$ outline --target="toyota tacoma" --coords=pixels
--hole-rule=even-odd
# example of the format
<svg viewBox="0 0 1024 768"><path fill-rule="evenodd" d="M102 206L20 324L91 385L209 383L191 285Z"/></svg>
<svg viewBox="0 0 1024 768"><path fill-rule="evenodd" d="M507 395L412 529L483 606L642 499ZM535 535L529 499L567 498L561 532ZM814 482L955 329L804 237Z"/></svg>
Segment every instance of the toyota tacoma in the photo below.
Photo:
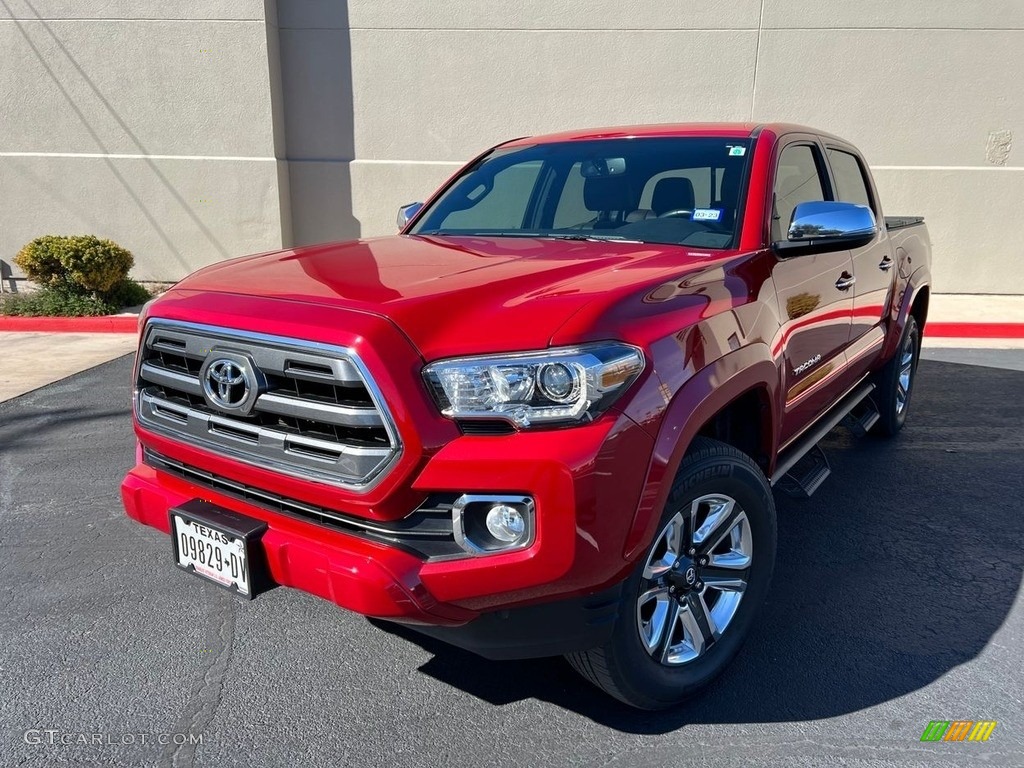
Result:
<svg viewBox="0 0 1024 768"><path fill-rule="evenodd" d="M278 584L304 590L368 617L398 623L495 660L564 655L585 678L630 706L670 707L709 683L739 650L768 591L776 553L775 491L810 496L830 472L818 441L839 424L859 434L895 435L907 417L929 302L930 242L920 217L884 217L875 184L860 152L846 141L810 128L780 124L686 124L602 129L517 139L487 150L455 174L427 203L402 207L396 236L296 248L222 262L198 271L147 306L141 317L133 399L138 460L121 485L128 515L171 536L170 562L246 599Z"/></svg>

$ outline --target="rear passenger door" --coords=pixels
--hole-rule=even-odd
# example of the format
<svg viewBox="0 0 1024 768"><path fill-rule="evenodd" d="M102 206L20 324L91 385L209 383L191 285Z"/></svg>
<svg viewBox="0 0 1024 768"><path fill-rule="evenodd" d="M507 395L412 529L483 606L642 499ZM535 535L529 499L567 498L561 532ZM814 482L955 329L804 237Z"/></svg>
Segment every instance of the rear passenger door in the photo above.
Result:
<svg viewBox="0 0 1024 768"><path fill-rule="evenodd" d="M884 321L894 280L894 258L878 205L864 163L852 148L829 142L826 146L826 156L830 169L836 200L863 205L872 209L879 227L878 234L867 244L851 252L855 281L851 331L848 359L851 376L856 376L868 368L881 348L884 338Z"/></svg>
<svg viewBox="0 0 1024 768"><path fill-rule="evenodd" d="M782 329L773 351L782 358L782 380L785 404L780 437L784 445L795 437L836 399L835 383L846 367L845 350L850 336L853 294L847 284L852 276L853 267L849 250L844 249L788 256L777 250L773 273L780 310ZM771 242L785 241L795 208L799 203L834 199L821 145L811 136L789 136L777 151L769 223Z"/></svg>

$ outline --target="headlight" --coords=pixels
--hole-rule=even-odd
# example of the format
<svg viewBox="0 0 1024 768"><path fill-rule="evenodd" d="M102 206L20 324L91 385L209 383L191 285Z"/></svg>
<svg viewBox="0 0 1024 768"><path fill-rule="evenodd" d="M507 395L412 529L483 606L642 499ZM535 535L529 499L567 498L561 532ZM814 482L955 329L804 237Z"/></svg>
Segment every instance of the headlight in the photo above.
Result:
<svg viewBox="0 0 1024 768"><path fill-rule="evenodd" d="M569 348L559 348L537 352L444 360L428 365L424 374L443 414L454 419L505 419L520 427L549 423L586 421L592 419L620 396L644 369L644 359L640 349L623 344L608 343Z"/></svg>

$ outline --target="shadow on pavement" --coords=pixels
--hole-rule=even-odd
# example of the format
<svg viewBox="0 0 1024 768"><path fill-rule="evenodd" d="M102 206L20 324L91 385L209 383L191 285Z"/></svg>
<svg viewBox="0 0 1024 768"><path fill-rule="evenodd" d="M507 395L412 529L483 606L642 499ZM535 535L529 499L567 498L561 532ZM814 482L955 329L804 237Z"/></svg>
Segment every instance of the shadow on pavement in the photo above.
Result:
<svg viewBox="0 0 1024 768"><path fill-rule="evenodd" d="M1024 562L1024 519L1017 500L1024 495L1024 475L1021 471L1024 372L924 361L906 430L895 440L851 439L840 429L824 443L834 474L810 501L796 501L778 494L779 550L774 582L758 624L736 661L710 689L684 706L666 713L636 712L608 698L577 677L561 658L524 662L491 662L393 625L376 624L427 649L433 656L420 671L498 706L530 697L549 701L621 731L646 734L672 731L687 723L734 723L795 721L828 718L869 707L927 686L950 670L978 656L1008 614L1019 590Z"/></svg>

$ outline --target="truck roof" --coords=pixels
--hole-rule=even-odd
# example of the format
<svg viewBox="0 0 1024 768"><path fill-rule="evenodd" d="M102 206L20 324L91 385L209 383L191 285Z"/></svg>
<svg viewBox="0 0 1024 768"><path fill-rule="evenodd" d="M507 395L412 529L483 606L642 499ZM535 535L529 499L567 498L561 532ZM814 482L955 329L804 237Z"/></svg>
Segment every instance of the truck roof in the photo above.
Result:
<svg viewBox="0 0 1024 768"><path fill-rule="evenodd" d="M734 138L747 138L762 130L769 130L778 135L795 132L808 133L823 136L831 136L818 130L804 126L784 123L724 122L719 123L705 122L676 123L616 126L575 130L520 138L507 142L501 146L510 147L572 141L641 137L673 137L696 136Z"/></svg>

